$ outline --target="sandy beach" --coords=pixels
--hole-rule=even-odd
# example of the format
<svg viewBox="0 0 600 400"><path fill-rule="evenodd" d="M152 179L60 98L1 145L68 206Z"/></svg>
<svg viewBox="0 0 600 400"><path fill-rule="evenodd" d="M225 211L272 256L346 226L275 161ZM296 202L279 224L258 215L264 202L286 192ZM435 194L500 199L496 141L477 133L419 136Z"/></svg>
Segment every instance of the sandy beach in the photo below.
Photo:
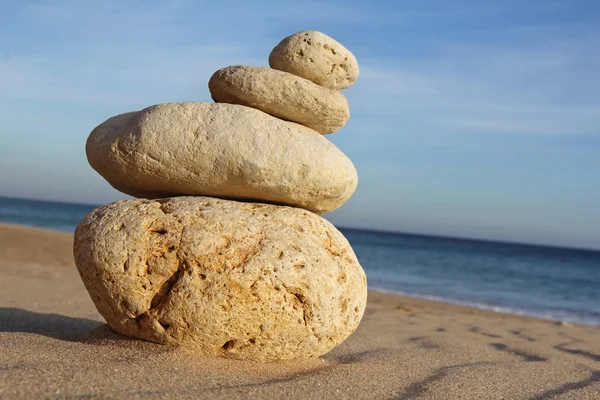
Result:
<svg viewBox="0 0 600 400"><path fill-rule="evenodd" d="M71 251L73 235L0 223L0 398L257 398L502 399L600 399L600 329L503 314L371 291L364 319L355 334L323 358L300 362L257 364L233 360L200 358L183 350L127 338L112 332L95 309L75 269Z"/></svg>

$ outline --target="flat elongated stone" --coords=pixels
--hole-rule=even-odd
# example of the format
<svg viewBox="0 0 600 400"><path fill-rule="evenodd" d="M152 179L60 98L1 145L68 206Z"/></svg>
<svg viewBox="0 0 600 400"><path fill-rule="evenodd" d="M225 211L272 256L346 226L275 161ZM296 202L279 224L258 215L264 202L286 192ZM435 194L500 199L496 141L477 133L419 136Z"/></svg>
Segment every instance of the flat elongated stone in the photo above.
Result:
<svg viewBox="0 0 600 400"><path fill-rule="evenodd" d="M332 133L344 126L350 117L348 102L341 92L320 86L308 80L289 73L269 68L245 66L229 66L216 71L209 81L209 88L214 102L220 102L244 105L258 109L276 117L301 124L323 134Z"/></svg>
<svg viewBox="0 0 600 400"><path fill-rule="evenodd" d="M329 141L317 132L298 124L284 121L252 108L238 105L189 102L161 104L111 118L94 129L88 138L86 151L89 163L116 189L136 197L154 198L181 195L202 195L234 199L253 200L301 207L320 214L328 212L342 205L354 192L359 178L351 161Z"/></svg>
<svg viewBox="0 0 600 400"><path fill-rule="evenodd" d="M75 262L85 285L98 310L114 330L122 334L159 343L185 346L204 355L215 355L264 361L316 357L325 353L348 337L357 327L364 311L367 294L366 277L346 239L335 227L321 217L302 209L255 203L246 203L203 197L179 197L159 200L126 200L99 207L85 217L77 227L74 245Z"/></svg>
<svg viewBox="0 0 600 400"><path fill-rule="evenodd" d="M332 89L340 90L348 87L354 83L359 74L358 62L352 53L334 39L318 31L302 31L285 38L271 51L269 58L269 64L272 68L291 73L309 80L319 85Z"/></svg>

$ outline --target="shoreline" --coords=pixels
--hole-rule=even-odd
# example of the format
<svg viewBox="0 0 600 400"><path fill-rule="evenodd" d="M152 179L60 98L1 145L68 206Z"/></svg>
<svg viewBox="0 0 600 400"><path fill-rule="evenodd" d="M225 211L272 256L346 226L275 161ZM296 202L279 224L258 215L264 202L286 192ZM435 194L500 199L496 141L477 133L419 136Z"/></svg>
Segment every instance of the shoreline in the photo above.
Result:
<svg viewBox="0 0 600 400"><path fill-rule="evenodd" d="M392 301L396 299L404 304L422 309L431 308L453 312L475 315L479 315L491 318L508 319L514 319L520 321L525 321L532 320L553 325L562 326L574 326L600 329L600 326L575 322L545 318L524 314L520 314L494 310L489 308L460 304L449 301L443 301L431 299L423 297L407 295L406 294L375 288L369 289L370 298L385 298L385 301Z"/></svg>
<svg viewBox="0 0 600 400"><path fill-rule="evenodd" d="M496 315L515 317L519 317L527 319L532 319L552 323L559 325L575 325L585 327L589 327L600 328L600 323L585 323L576 319L564 318L561 319L557 318L545 317L534 312L525 311L521 312L505 310L507 307L486 305L484 304L480 305L466 301L440 298L435 296L406 294L402 292L397 292L375 287L369 288L369 292L372 292L394 296L397 296L404 299L412 299L421 302L435 304L442 304L467 309L471 309Z"/></svg>

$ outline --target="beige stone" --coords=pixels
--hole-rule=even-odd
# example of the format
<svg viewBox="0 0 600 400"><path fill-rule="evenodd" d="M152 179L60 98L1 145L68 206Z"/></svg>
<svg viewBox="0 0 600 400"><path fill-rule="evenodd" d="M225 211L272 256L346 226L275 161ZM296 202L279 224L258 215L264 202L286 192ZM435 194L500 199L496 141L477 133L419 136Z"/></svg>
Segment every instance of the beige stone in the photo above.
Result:
<svg viewBox="0 0 600 400"><path fill-rule="evenodd" d="M323 87L308 80L286 72L264 67L238 66L229 66L216 71L209 81L209 89L215 102L239 104L255 108L265 112L273 116L304 125L322 134L333 133L345 125L350 116L347 100L341 92Z"/></svg>
<svg viewBox="0 0 600 400"><path fill-rule="evenodd" d="M302 31L285 38L271 51L269 58L269 64L273 68L290 73L308 79L317 84L328 88L341 90L353 84L359 75L359 69L357 61L353 54L334 39L318 31Z"/></svg>
<svg viewBox="0 0 600 400"><path fill-rule="evenodd" d="M352 162L338 149L322 135L301 125L284 121L249 107L229 104L195 103L168 103L150 107L141 111L124 114L111 118L94 129L88 139L86 146L87 157L92 167L97 171L116 189L136 197L154 198L178 195L203 195L234 199L252 200L301 207L320 214L333 210L343 204L354 193L358 178Z"/></svg>
<svg viewBox="0 0 600 400"><path fill-rule="evenodd" d="M346 239L335 227L321 217L302 209L256 203L245 203L205 197L178 197L158 200L133 199L121 201L100 207L86 216L77 227L74 244L75 261L83 282L98 310L114 330L124 335L164 344L181 345L205 355L215 355L264 361L317 357L327 352L344 340L356 329L365 309L367 293L366 277Z"/></svg>

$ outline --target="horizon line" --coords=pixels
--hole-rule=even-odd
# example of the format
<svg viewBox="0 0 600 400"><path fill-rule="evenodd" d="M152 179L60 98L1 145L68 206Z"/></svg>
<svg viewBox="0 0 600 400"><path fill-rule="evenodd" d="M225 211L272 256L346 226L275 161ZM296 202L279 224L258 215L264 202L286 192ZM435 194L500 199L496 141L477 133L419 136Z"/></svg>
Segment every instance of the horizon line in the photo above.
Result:
<svg viewBox="0 0 600 400"><path fill-rule="evenodd" d="M600 248L594 248L573 246L532 242L513 241L502 239L495 239L471 237L456 235L458 236L432 233L422 233L390 230L383 228L378 229L374 228L367 228L339 225L335 224L329 220L337 229L362 231L388 234L428 238L432 239L455 240L470 241L493 244L502 244L516 246L521 246L538 247L550 249L568 250L584 252L600 253ZM67 204L81 206L99 207L104 204L64 201L24 197L16 197L0 195L0 199L20 200L31 201L39 201L60 204ZM122 199L116 201L129 200L127 199ZM180 196L171 196L175 198ZM234 201L242 201L240 200L231 200Z"/></svg>

